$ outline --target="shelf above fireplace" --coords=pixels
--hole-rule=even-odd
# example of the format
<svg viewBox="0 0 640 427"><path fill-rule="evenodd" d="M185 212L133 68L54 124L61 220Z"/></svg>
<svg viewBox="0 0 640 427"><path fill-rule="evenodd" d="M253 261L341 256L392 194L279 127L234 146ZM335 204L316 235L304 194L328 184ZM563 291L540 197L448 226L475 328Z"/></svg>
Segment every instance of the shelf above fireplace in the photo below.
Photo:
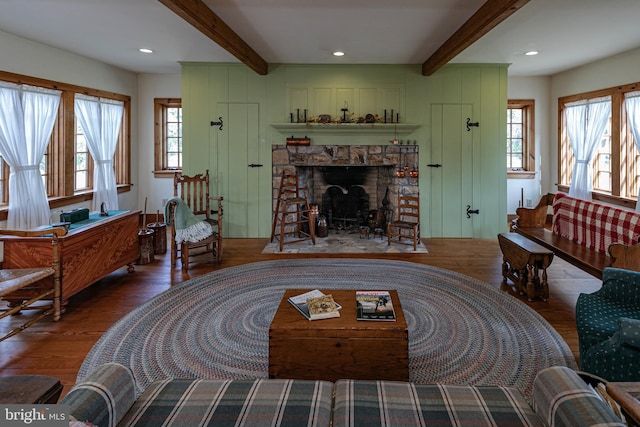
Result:
<svg viewBox="0 0 640 427"><path fill-rule="evenodd" d="M405 135L411 133L420 127L420 124L400 123L396 124L384 123L348 123L344 124L330 123L272 123L271 126L282 133L303 133L307 134L316 132L323 133L387 133L392 134L395 132L400 135Z"/></svg>

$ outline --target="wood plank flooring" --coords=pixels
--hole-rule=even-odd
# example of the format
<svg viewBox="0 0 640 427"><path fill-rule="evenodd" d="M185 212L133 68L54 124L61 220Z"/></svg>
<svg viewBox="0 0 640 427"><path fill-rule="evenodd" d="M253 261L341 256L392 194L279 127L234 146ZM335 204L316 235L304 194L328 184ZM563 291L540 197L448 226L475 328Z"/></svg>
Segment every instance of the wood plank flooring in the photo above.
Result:
<svg viewBox="0 0 640 427"><path fill-rule="evenodd" d="M208 256L193 263L188 273L183 273L179 264L177 269L171 270L169 251L164 255L156 255L153 263L136 266L136 273L129 274L122 268L71 298L61 321L56 322L46 319L0 344L0 375L40 374L58 377L64 385L63 397L75 382L77 373L86 355L104 332L121 317L145 301L180 282L217 269L266 260L306 257L302 255L260 254L268 239L226 239L223 264L216 267ZM397 259L441 267L473 277L500 288L502 256L496 239L423 239L429 254L365 255L344 254L340 257ZM536 301L530 303L521 297L514 296L530 306L551 323L567 342L577 359L578 347L574 313L576 299L580 292L592 292L600 288L600 281L556 257L548 270L549 277L550 297L548 302ZM30 313L26 313L0 323L0 331L17 326Z"/></svg>

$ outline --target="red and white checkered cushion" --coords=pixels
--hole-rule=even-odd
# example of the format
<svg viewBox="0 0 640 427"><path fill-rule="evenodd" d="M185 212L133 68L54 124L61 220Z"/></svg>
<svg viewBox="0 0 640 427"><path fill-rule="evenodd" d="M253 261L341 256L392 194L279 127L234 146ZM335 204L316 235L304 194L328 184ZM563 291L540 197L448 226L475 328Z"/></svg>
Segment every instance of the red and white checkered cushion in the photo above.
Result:
<svg viewBox="0 0 640 427"><path fill-rule="evenodd" d="M605 253L612 243L635 244L640 241L640 214L630 211L585 200L572 198L562 193L557 193L553 203L553 225L552 229L554 233L594 250Z"/></svg>

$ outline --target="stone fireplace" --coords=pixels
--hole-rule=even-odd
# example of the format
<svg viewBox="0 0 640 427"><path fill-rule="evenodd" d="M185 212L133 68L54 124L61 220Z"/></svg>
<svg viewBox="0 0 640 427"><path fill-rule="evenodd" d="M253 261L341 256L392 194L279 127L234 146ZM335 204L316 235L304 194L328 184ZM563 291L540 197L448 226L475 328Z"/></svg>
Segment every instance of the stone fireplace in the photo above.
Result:
<svg viewBox="0 0 640 427"><path fill-rule="evenodd" d="M275 210L279 183L283 170L295 170L298 174L301 187L307 188L307 194L310 204L318 206L319 214L327 219L330 229L355 228L367 224L367 218L379 211L383 213L387 222L392 219L398 194L418 194L418 147L414 145L375 145L359 146L337 145L274 145L272 149L273 170L272 175L273 201L272 205Z"/></svg>

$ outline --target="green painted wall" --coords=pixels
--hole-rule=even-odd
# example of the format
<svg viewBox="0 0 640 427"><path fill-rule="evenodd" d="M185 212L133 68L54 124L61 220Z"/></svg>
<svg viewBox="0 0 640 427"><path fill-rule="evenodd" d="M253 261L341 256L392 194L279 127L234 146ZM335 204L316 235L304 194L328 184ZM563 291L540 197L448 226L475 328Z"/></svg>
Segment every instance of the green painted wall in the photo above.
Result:
<svg viewBox="0 0 640 427"><path fill-rule="evenodd" d="M184 173L193 173L209 169L212 177L212 192L225 196L225 234L230 237L269 237L271 229L271 206L272 194L271 145L284 143L289 134L276 130L271 123L288 123L298 104L304 104L309 110L308 115L327 114L338 117L345 101L357 116L370 113L383 115L383 108L392 108L400 114L400 122L421 125L412 133L399 135L400 139L416 140L420 150L420 173L419 182L422 205L422 237L458 237L495 238L497 233L506 231L506 174L504 166L506 149L507 65L448 65L430 77L421 76L419 65L273 65L267 76L260 76L241 64L182 63L182 84L184 155ZM474 184L469 205L481 212L470 219L471 237L448 231L442 220L432 221L430 211L441 204L448 191L446 173L461 173L454 168L437 171L426 167L432 157L432 105L469 105L473 114L472 121L480 121L480 127L472 129L472 170L465 170ZM386 130L374 133L309 131L313 145L383 145L393 138L393 131ZM219 111L249 111L220 131L209 123L218 120ZM435 173L441 174L442 193L431 196ZM238 121L247 120L247 137L237 132ZM247 168L249 163L262 164L262 168ZM446 150L446 141L441 145ZM257 117L250 111L257 111Z"/></svg>

